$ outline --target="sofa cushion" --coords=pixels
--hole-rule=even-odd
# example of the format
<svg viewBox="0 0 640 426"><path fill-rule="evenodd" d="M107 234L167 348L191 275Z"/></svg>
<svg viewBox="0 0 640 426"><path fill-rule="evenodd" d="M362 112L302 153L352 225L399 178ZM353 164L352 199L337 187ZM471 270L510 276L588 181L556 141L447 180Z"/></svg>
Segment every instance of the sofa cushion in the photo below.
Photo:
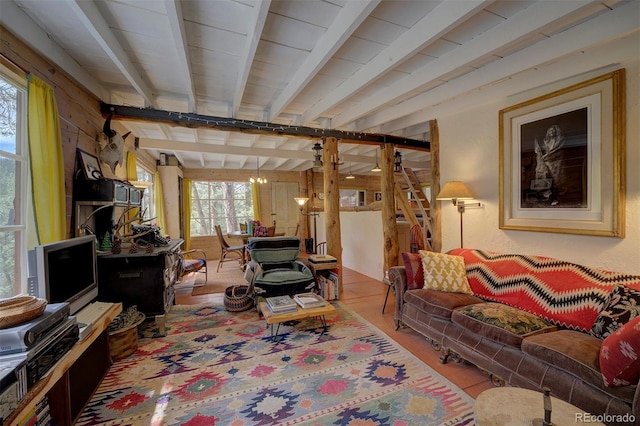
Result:
<svg viewBox="0 0 640 426"><path fill-rule="evenodd" d="M549 257L500 253L471 249L454 249L448 253L464 257L467 273L467 279L474 294L488 301L504 303L528 311L560 326L588 333L601 310L604 308L611 292L617 283L640 291L640 275L634 275L600 270Z"/></svg>
<svg viewBox="0 0 640 426"><path fill-rule="evenodd" d="M410 289L422 288L424 285L424 273L421 256L417 253L412 253L405 252L401 253L403 261L405 267L405 271L407 280L407 289L412 290Z"/></svg>
<svg viewBox="0 0 640 426"><path fill-rule="evenodd" d="M640 316L637 316L606 337L602 343L599 356L600 368L605 385L610 386L621 386L633 384L637 384L640 377Z"/></svg>
<svg viewBox="0 0 640 426"><path fill-rule="evenodd" d="M483 302L482 300L472 295L460 293L452 293L426 289L416 289L405 292L404 297L404 301L414 306L421 311L433 316L443 319L450 320L453 310L459 307Z"/></svg>
<svg viewBox="0 0 640 426"><path fill-rule="evenodd" d="M626 401L632 402L637 386L605 387L599 367L599 355L602 341L586 333L569 330L560 330L555 332L531 336L524 339L521 348L523 352L570 374L596 387L609 394Z"/></svg>
<svg viewBox="0 0 640 426"><path fill-rule="evenodd" d="M513 347L520 347L523 338L535 334L555 331L556 327L551 325L544 320L534 315L513 307L493 302L486 302L456 309L452 315L452 321L467 329L487 338Z"/></svg>
<svg viewBox="0 0 640 426"><path fill-rule="evenodd" d="M473 294L466 277L466 270L463 257L455 256L423 250L419 252L422 260L424 273L424 288L427 289L469 294Z"/></svg>
<svg viewBox="0 0 640 426"><path fill-rule="evenodd" d="M591 330L591 334L595 337L602 339L606 338L624 324L640 314L640 292L620 285L613 288L608 300L607 305L600 313L595 321Z"/></svg>

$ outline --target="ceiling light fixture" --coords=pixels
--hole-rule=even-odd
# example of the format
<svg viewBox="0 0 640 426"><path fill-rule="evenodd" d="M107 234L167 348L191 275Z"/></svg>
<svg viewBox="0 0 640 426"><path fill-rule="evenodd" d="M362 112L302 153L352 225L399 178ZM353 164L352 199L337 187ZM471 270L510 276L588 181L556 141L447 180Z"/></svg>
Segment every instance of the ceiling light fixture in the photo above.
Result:
<svg viewBox="0 0 640 426"><path fill-rule="evenodd" d="M396 150L394 154L394 171L397 172L401 172L402 170L402 156L400 152L401 151Z"/></svg>
<svg viewBox="0 0 640 426"><path fill-rule="evenodd" d="M380 172L382 170L379 165L378 162L377 154L378 150L376 149L375 153L376 163L375 167L370 170L373 172Z"/></svg>
<svg viewBox="0 0 640 426"><path fill-rule="evenodd" d="M313 145L312 149L314 153L314 159L313 166L316 167L320 167L323 165L322 160L322 151L323 149L319 142L317 142Z"/></svg>
<svg viewBox="0 0 640 426"><path fill-rule="evenodd" d="M257 171L257 175L255 176L250 177L249 181L251 182L249 183L255 183L262 184L267 183L267 179L263 177L260 176L260 172L259 159L260 158L256 157Z"/></svg>
<svg viewBox="0 0 640 426"><path fill-rule="evenodd" d="M355 177L352 173L351 168L351 162L349 165L349 172L347 176L346 175L345 179L355 179Z"/></svg>

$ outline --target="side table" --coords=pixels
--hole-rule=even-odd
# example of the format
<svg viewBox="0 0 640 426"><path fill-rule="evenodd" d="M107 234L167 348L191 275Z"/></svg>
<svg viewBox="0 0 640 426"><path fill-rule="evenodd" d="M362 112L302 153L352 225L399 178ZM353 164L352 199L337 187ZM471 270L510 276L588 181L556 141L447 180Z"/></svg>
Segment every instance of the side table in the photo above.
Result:
<svg viewBox="0 0 640 426"><path fill-rule="evenodd" d="M516 426L532 425L534 419L544 419L544 412L543 393L526 389L511 387L500 387L483 391L476 399L474 409L475 422L479 426L507 425ZM564 426L582 424L604 426L604 424L593 420L591 416L579 408L557 398L551 396L551 421L554 426Z"/></svg>
<svg viewBox="0 0 640 426"><path fill-rule="evenodd" d="M302 308L297 305L297 311L280 313L273 313L267 306L266 302L259 302L259 309L266 320L267 324L270 328L271 336L271 340L275 342L279 330L280 324L284 322L303 319L313 317L318 317L320 320L323 327L323 332L326 332L328 326L325 319L325 315L335 311L335 307L326 301L324 306L312 308ZM274 324L278 325L274 335Z"/></svg>

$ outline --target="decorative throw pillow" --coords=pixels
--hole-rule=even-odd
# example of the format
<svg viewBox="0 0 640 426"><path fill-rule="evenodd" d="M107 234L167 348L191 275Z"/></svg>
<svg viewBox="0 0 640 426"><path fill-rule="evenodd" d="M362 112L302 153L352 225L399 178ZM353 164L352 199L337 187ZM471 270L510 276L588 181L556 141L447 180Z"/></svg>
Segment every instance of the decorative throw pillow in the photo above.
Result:
<svg viewBox="0 0 640 426"><path fill-rule="evenodd" d="M471 289L467 280L465 264L463 257L422 250L419 252L421 257L424 271L424 288L429 289L450 292L473 294Z"/></svg>
<svg viewBox="0 0 640 426"><path fill-rule="evenodd" d="M404 252L401 253L403 261L405 267L405 271L407 279L407 287L409 290L413 289L422 288L424 285L424 273L423 269L421 256L417 253L412 253Z"/></svg>
<svg viewBox="0 0 640 426"><path fill-rule="evenodd" d="M623 325L638 315L640 315L640 291L635 290L621 285L616 285L610 294L608 302L605 308L601 311L591 329L591 335L600 339L604 339Z"/></svg>
<svg viewBox="0 0 640 426"><path fill-rule="evenodd" d="M637 383L640 376L640 316L637 316L630 321L622 326L616 331L608 336L603 342L600 351L599 359L601 372L605 386L623 386Z"/></svg>

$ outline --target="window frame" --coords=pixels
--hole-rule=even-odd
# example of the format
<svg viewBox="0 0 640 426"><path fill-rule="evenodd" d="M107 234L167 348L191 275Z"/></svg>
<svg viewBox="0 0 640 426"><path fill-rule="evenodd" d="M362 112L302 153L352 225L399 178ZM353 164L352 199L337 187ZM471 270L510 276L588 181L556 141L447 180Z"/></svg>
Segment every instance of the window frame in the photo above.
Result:
<svg viewBox="0 0 640 426"><path fill-rule="evenodd" d="M239 231L239 223L252 221L254 209L253 202L253 189L251 183L242 181L234 180L229 181L225 180L192 180L191 203L191 210L188 217L190 223L191 237L197 237L216 236L214 225L220 225L223 231ZM210 214L216 210L210 206L208 207L209 217L204 217L194 218L193 214L196 197L196 192L193 185L207 185L208 190L207 197L198 196L197 200L204 200L209 203L218 202L224 202L225 198L211 198L212 186L218 184L222 184L226 183L236 185L241 184L245 186L245 194L248 190L249 197L234 197L234 200L240 202L244 201L250 203L250 212L246 215L237 215L232 217L233 224L230 229L227 225L227 216L219 217ZM203 234L194 232L202 225L197 224L197 220L208 221L209 233Z"/></svg>
<svg viewBox="0 0 640 426"><path fill-rule="evenodd" d="M14 233L14 238L13 291L11 295L0 295L0 297L17 295L28 291L27 283L28 269L28 246L36 246L34 225L30 225L32 216L31 210L32 206L30 188L31 187L27 119L28 96L27 87L27 80L25 76L19 74L11 68L0 62L0 77L18 91L16 106L16 122L15 153L0 150L0 157L11 160L15 162L15 172L14 217L14 224L0 224L0 233Z"/></svg>
<svg viewBox="0 0 640 426"><path fill-rule="evenodd" d="M155 184L155 174L142 164L138 163L136 164L137 180L135 182L131 182L135 187L144 190L143 199L147 198L149 202L148 205L148 211L145 212L143 201L141 204L142 213L144 213L144 219L151 219L156 217L155 206L154 186ZM150 180L140 180L140 169L147 175L148 175Z"/></svg>

